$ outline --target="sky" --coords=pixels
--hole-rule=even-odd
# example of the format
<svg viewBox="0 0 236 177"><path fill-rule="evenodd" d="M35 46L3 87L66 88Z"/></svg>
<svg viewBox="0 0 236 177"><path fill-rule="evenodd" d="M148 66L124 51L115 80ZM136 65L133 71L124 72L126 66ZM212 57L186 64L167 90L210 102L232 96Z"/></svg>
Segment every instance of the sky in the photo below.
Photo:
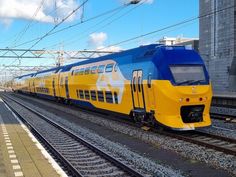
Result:
<svg viewBox="0 0 236 177"><path fill-rule="evenodd" d="M198 20L172 28L166 29L154 34L124 43L116 44L122 41L151 32L183 21L199 15L199 0L142 0L141 3L134 5L127 5L130 0L89 0L79 9L84 0L8 0L0 0L0 48L12 48L57 50L61 49L68 50L98 49L115 50L123 50L136 47L147 44L154 43L165 36L170 37L199 37ZM20 61L16 61L16 64L27 65L35 65L52 64L54 60L34 59L24 59ZM51 31L49 34L78 23L78 25L42 38L39 42L35 44L36 40L30 43L29 41L35 39L40 38ZM7 65L13 63L14 59L1 59L0 65ZM119 9L98 18L99 15L119 7ZM69 16L75 8L78 8L76 12Z"/></svg>

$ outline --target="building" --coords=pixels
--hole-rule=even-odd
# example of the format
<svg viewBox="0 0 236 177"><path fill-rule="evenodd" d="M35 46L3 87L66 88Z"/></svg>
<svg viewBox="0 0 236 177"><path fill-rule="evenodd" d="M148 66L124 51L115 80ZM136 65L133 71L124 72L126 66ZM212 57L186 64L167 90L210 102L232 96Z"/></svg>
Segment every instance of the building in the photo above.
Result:
<svg viewBox="0 0 236 177"><path fill-rule="evenodd" d="M199 50L199 39L197 38L192 38L176 37L178 38L172 37L164 37L158 41L159 44L168 45L181 45L188 46L192 48L198 52Z"/></svg>
<svg viewBox="0 0 236 177"><path fill-rule="evenodd" d="M200 25L199 29L200 33L199 50L201 55L204 59L208 69L212 81L214 92L223 92L236 91L236 8L234 7L236 4L236 0L199 0L200 13Z"/></svg>

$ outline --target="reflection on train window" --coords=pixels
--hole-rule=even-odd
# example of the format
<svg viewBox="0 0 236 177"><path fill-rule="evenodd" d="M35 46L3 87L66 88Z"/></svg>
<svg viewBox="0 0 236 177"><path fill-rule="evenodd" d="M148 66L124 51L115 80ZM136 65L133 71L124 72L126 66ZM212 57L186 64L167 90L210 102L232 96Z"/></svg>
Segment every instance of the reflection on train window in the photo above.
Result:
<svg viewBox="0 0 236 177"><path fill-rule="evenodd" d="M118 104L118 99L117 92L114 92L114 99L116 104Z"/></svg>
<svg viewBox="0 0 236 177"><path fill-rule="evenodd" d="M97 70L97 66L93 66L91 69L91 74L95 74Z"/></svg>
<svg viewBox="0 0 236 177"><path fill-rule="evenodd" d="M103 73L104 71L105 65L100 65L98 68L98 73Z"/></svg>
<svg viewBox="0 0 236 177"><path fill-rule="evenodd" d="M90 67L89 67L85 69L85 74L89 74L90 72Z"/></svg>
<svg viewBox="0 0 236 177"><path fill-rule="evenodd" d="M79 71L79 75L83 75L84 73L84 68L81 68Z"/></svg>
<svg viewBox="0 0 236 177"><path fill-rule="evenodd" d="M105 72L112 72L113 68L113 65L115 64L108 64L106 67Z"/></svg>
<svg viewBox="0 0 236 177"><path fill-rule="evenodd" d="M90 98L89 91L87 90L85 90L85 98L86 100L90 100Z"/></svg>
<svg viewBox="0 0 236 177"><path fill-rule="evenodd" d="M84 94L83 90L79 90L80 99L84 99Z"/></svg>
<svg viewBox="0 0 236 177"><path fill-rule="evenodd" d="M91 90L90 92L91 96L91 100L92 100L96 101L97 99L96 95L96 91L95 90Z"/></svg>
<svg viewBox="0 0 236 177"><path fill-rule="evenodd" d="M97 91L98 96L98 100L102 102L104 102L104 96L103 91Z"/></svg>
<svg viewBox="0 0 236 177"><path fill-rule="evenodd" d="M113 101L112 92L108 91L105 92L106 96L106 102L109 103L113 103Z"/></svg>

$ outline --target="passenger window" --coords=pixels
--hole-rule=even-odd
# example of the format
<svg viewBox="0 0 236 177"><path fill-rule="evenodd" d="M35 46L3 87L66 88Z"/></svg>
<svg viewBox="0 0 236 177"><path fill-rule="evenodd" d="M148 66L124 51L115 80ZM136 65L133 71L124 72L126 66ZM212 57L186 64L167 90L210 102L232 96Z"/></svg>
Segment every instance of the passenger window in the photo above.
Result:
<svg viewBox="0 0 236 177"><path fill-rule="evenodd" d="M114 99L116 104L118 104L118 99L117 92L114 92Z"/></svg>
<svg viewBox="0 0 236 177"><path fill-rule="evenodd" d="M108 91L104 92L106 93L106 102L109 103L113 103L113 99L112 92Z"/></svg>
<svg viewBox="0 0 236 177"><path fill-rule="evenodd" d="M85 74L89 74L90 72L90 67L89 67L85 69Z"/></svg>
<svg viewBox="0 0 236 177"><path fill-rule="evenodd" d="M98 73L103 73L104 71L105 65L100 65L98 68Z"/></svg>
<svg viewBox="0 0 236 177"><path fill-rule="evenodd" d="M73 77L74 71L74 69L71 74Z"/></svg>
<svg viewBox="0 0 236 177"><path fill-rule="evenodd" d="M104 96L103 91L97 91L98 99L99 101L104 102Z"/></svg>
<svg viewBox="0 0 236 177"><path fill-rule="evenodd" d="M91 69L91 74L95 74L97 70L97 66L93 66Z"/></svg>
<svg viewBox="0 0 236 177"><path fill-rule="evenodd" d="M79 75L83 75L84 74L84 70L86 69L82 68L79 70Z"/></svg>
<svg viewBox="0 0 236 177"><path fill-rule="evenodd" d="M106 67L105 72L112 72L113 68L113 65L115 64L108 64Z"/></svg>
<svg viewBox="0 0 236 177"><path fill-rule="evenodd" d="M85 90L85 98L86 100L90 100L90 98L89 91L87 90Z"/></svg>
<svg viewBox="0 0 236 177"><path fill-rule="evenodd" d="M91 100L96 101L97 99L96 95L96 91L94 90L92 90L91 92L90 90Z"/></svg>
<svg viewBox="0 0 236 177"><path fill-rule="evenodd" d="M80 99L84 99L84 94L83 90L79 90Z"/></svg>

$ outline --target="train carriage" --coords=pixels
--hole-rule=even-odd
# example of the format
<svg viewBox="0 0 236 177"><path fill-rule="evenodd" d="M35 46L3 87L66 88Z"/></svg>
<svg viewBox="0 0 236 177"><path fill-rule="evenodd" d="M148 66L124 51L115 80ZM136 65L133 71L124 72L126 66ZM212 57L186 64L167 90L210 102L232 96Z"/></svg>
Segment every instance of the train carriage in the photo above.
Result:
<svg viewBox="0 0 236 177"><path fill-rule="evenodd" d="M212 90L208 74L202 59L194 50L181 46L166 46L153 44L96 58L45 71L33 74L32 80L35 84L36 88L43 88L44 93L36 89L34 94L54 99L61 100L92 109L96 109L113 112L132 117L136 121L147 124L156 124L173 129L184 130L190 130L199 127L209 126L211 122L209 114L209 110L212 96Z"/></svg>

